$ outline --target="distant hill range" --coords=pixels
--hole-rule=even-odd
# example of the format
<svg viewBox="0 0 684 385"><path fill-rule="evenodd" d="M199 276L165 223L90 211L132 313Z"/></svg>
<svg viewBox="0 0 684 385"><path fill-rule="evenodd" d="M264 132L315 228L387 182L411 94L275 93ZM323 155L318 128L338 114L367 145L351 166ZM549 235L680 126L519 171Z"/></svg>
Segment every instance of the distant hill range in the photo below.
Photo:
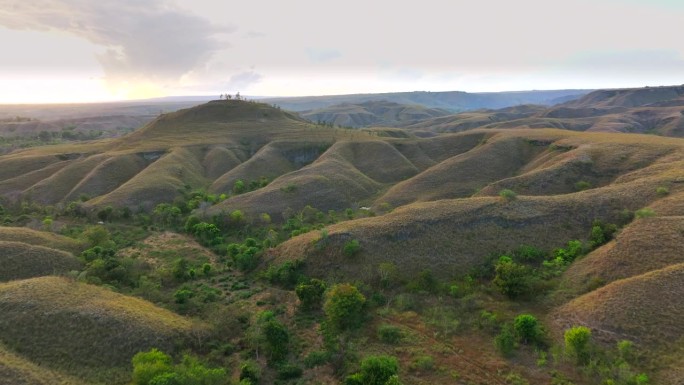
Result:
<svg viewBox="0 0 684 385"><path fill-rule="evenodd" d="M460 91L436 92L428 92L424 91L366 94L294 97L266 98L259 98L263 103L276 104L284 109L300 112L324 108L344 103L353 104L358 104L370 101L383 101L409 105L420 105L430 108L437 108L455 112L486 108L495 109L524 104L552 105L569 101L585 95L593 90L535 90L531 91L494 92L484 93L471 93Z"/></svg>
<svg viewBox="0 0 684 385"><path fill-rule="evenodd" d="M301 116L313 122L330 124L335 126L352 127L383 126L396 126L402 124L415 123L422 120L443 116L452 114L449 111L441 109L429 108L419 105L407 105L384 101L368 101L358 104L344 103L328 107L312 110L300 112Z"/></svg>
<svg viewBox="0 0 684 385"><path fill-rule="evenodd" d="M429 131L434 132L458 132L478 128L558 128L579 131L646 133L667 136L684 137L684 86L666 86L629 89L601 90L592 92L577 99L550 107L535 105L525 105L493 110L483 109L430 119L415 123L398 124L402 127L415 132Z"/></svg>

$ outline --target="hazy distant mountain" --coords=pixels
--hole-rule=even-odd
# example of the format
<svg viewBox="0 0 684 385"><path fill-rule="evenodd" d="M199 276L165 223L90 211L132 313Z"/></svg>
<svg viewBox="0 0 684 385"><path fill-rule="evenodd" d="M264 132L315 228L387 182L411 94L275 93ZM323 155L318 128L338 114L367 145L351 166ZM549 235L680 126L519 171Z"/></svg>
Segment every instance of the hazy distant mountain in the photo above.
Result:
<svg viewBox="0 0 684 385"><path fill-rule="evenodd" d="M547 90L543 91L520 91L489 93L469 93L460 91L438 92L428 92L424 91L372 94L362 94L319 96L268 98L259 99L264 103L278 104L281 108L293 111L304 111L328 107L334 105L344 103L357 104L369 101L377 101L382 100L401 104L420 105L430 108L439 108L455 112L486 108L495 109L524 104L532 104L551 105L578 98L592 91L590 90Z"/></svg>

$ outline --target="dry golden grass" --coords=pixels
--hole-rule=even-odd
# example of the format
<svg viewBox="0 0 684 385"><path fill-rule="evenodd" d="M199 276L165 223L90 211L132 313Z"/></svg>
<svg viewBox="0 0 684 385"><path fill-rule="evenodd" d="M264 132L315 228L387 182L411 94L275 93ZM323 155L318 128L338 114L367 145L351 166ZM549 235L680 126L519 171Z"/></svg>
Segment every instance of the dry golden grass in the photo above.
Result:
<svg viewBox="0 0 684 385"><path fill-rule="evenodd" d="M258 190L233 197L212 207L207 211L211 214L239 209L248 214L268 213L275 220L282 220L281 213L287 209L300 210L307 205L311 205L321 210L339 210L347 208L356 203L367 201L380 190L381 185L359 171L336 149L344 146L342 141L330 149L315 162L298 170L286 174L276 179L267 186Z"/></svg>
<svg viewBox="0 0 684 385"><path fill-rule="evenodd" d="M128 154L115 156L99 162L62 200L65 202L75 201L83 194L92 197L104 195L114 190L120 186L140 172L146 167L148 162L141 155Z"/></svg>
<svg viewBox="0 0 684 385"><path fill-rule="evenodd" d="M316 160L320 155L331 144L327 142L286 141L273 141L261 148L247 160L231 169L216 179L212 184L209 191L219 193L230 193L236 180L241 180L247 184L251 181L257 181L262 177L272 180L280 176L293 171ZM219 159L217 163L223 160Z"/></svg>
<svg viewBox="0 0 684 385"><path fill-rule="evenodd" d="M206 186L208 182L204 176L198 149L181 147L171 149L154 162L113 191L87 202L91 205L104 205L136 207L140 206L150 208L161 202L170 202L184 190L185 185L194 186Z"/></svg>
<svg viewBox="0 0 684 385"><path fill-rule="evenodd" d="M73 239L48 232L34 230L29 228L19 227L0 227L0 241L21 242L28 244L48 247L76 254L80 253L83 249L83 245L79 242Z"/></svg>
<svg viewBox="0 0 684 385"><path fill-rule="evenodd" d="M468 272L470 268L482 263L489 253L505 252L525 244L548 250L562 246L570 239L587 239L592 221L598 218L610 223L617 221L620 211L626 208L633 210L644 206L650 197L646 193L650 186L625 185L602 188L580 193L546 197L521 197L509 202L497 197L468 198L409 204L379 217L355 220L328 227L328 246L324 248L316 247L317 233L309 233L286 242L274 250L273 255L278 261L301 258L306 259L310 273L317 276L339 275L339 279L375 279L378 263L394 262L405 279L424 269L430 269L441 278L450 278ZM342 254L343 244L350 239L360 240L362 250L359 256L350 259Z"/></svg>
<svg viewBox="0 0 684 385"><path fill-rule="evenodd" d="M490 183L512 176L528 162L542 151L542 147L531 145L520 137L494 137L483 144L465 153L450 158L434 166L415 177L393 186L380 200L395 206L403 205L412 202L465 197L473 195L476 191Z"/></svg>
<svg viewBox="0 0 684 385"><path fill-rule="evenodd" d="M5 283L0 285L0 341L13 351L40 365L59 370L93 382L111 384L120 384L128 381L130 373L130 359L135 353L155 347L167 351L172 351L177 341L188 337L192 332L204 328L184 318L143 300L118 294L103 288L76 282L60 277L43 277Z"/></svg>
<svg viewBox="0 0 684 385"><path fill-rule="evenodd" d="M83 385L86 383L78 379L46 368L36 364L18 355L11 352L0 344L0 385Z"/></svg>
<svg viewBox="0 0 684 385"><path fill-rule="evenodd" d="M580 294L616 280L640 275L652 271L661 269L674 264L684 263L684 256L681 251L684 250L684 217L655 217L638 219L622 231L615 240L596 250L572 265L564 275L561 287L566 295Z"/></svg>
<svg viewBox="0 0 684 385"><path fill-rule="evenodd" d="M2 265L2 269L0 269L0 281L5 281L51 275L62 274L74 270L80 270L82 267L82 262L71 254L58 250L41 246L35 246L20 242L16 242L0 241L0 265Z"/></svg>
<svg viewBox="0 0 684 385"><path fill-rule="evenodd" d="M214 180L236 167L249 158L248 152L238 146L217 145L208 150L202 162L203 166L206 171L206 175L209 179Z"/></svg>
<svg viewBox="0 0 684 385"><path fill-rule="evenodd" d="M54 204L63 200L75 186L95 168L107 159L106 155L100 154L79 159L72 161L67 165L49 177L40 181L24 191L24 196L29 196L36 201L45 204Z"/></svg>
<svg viewBox="0 0 684 385"><path fill-rule="evenodd" d="M596 340L612 344L622 339L632 340L640 348L648 353L647 361L653 364L656 371L663 365L658 357L671 355L673 349L684 347L684 324L682 320L684 316L684 264L680 263L641 275L612 282L606 286L577 298L553 312L549 318L559 332L573 325L583 325L592 329L592 333ZM680 384L684 379L681 375L669 384Z"/></svg>
<svg viewBox="0 0 684 385"><path fill-rule="evenodd" d="M27 173L11 178L0 181L0 194L2 194L6 197L13 198L19 197L22 192L32 186L48 178L64 167L70 162L67 161L58 161L38 170L31 171Z"/></svg>

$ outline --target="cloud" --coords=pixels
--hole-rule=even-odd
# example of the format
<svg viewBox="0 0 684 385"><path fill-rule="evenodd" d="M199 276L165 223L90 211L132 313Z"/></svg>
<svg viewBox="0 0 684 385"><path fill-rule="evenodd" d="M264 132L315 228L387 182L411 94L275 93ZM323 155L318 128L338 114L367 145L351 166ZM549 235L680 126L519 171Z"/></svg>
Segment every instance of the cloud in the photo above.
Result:
<svg viewBox="0 0 684 385"><path fill-rule="evenodd" d="M245 71L231 76L226 85L225 88L230 91L237 91L244 90L257 83L262 80L263 76L253 71Z"/></svg>
<svg viewBox="0 0 684 385"><path fill-rule="evenodd" d="M314 63L322 63L329 62L336 59L342 57L341 53L337 50L333 49L315 48L307 48L305 51L310 61Z"/></svg>
<svg viewBox="0 0 684 385"><path fill-rule="evenodd" d="M594 71L631 73L645 73L652 72L675 73L684 74L684 59L678 52L671 50L625 50L627 51L587 52L578 54L568 60L565 64L572 67L584 69L590 69Z"/></svg>
<svg viewBox="0 0 684 385"><path fill-rule="evenodd" d="M143 2L136 0L102 1L80 0L0 0L0 24L12 29L63 32L80 37L105 48L98 58L109 81L123 80L128 81L137 79L155 82L166 82L178 80L182 75L201 65L221 48L220 35L231 31L230 28L213 25L205 19L173 6L163 0L147 0Z"/></svg>

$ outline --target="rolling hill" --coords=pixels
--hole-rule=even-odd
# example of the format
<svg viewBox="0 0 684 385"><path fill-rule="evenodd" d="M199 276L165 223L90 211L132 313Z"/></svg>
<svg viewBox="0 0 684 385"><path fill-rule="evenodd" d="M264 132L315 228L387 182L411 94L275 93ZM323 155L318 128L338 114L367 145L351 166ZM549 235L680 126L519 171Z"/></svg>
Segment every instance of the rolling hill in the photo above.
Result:
<svg viewBox="0 0 684 385"><path fill-rule="evenodd" d="M422 120L443 116L450 114L447 110L428 108L418 105L405 105L383 101L369 101L356 104L345 103L317 109L299 112L299 115L313 122L329 124L335 126L349 127L388 126L392 127L411 123Z"/></svg>
<svg viewBox="0 0 684 385"><path fill-rule="evenodd" d="M679 137L684 136L684 86L669 86L632 89L602 90L592 92L578 99L547 108L539 106L530 106L507 108L496 110L480 110L426 120L402 126L408 130L421 132L427 130L439 132L457 132L477 128L556 128L579 131L642 133Z"/></svg>
<svg viewBox="0 0 684 385"><path fill-rule="evenodd" d="M585 99L550 108L529 105L441 117L404 127L408 135L380 136L378 131L336 129L311 123L294 114L266 104L237 100L221 100L159 116L141 129L118 139L24 149L0 156L0 190L3 206L20 208L23 201L62 208L74 201L87 212L85 223L95 220L98 211L110 206L149 216L157 204L179 201L189 192L200 190L215 197L191 213L208 222L240 209L245 227L229 235L237 242L268 213L264 233L273 230L311 205L324 213L358 217L294 236L263 253L261 269L299 259L306 275L331 282L355 282L361 287L379 287L379 265L389 263L396 267L397 281L406 284L428 270L438 282L452 282L483 266L492 257L528 244L548 253L572 240L588 241L596 220L621 226L614 239L575 261L557 279L558 289L535 305L555 342L561 340L564 328L583 324L595 330L598 344L613 346L619 339L631 339L643 353L640 368L648 368L657 383L678 385L684 378L677 368L684 345L682 273L684 264L678 253L684 246L684 139L598 129L610 117L642 116L643 111L679 112L677 86L642 96L642 91L588 94ZM175 342L204 327L150 303L101 288L47 275L79 268L73 255L83 247L73 240L34 231L0 228L0 248L5 247L5 262L11 268L0 287L0 368L21 377L32 364L97 383L112 375L118 383L126 382L131 355L154 346L172 351ZM248 292L257 302L282 305L278 312L297 328L294 305L277 300L278 289ZM471 299L473 303L496 303L507 312L526 307L525 301L504 305L490 288ZM677 121L656 120L649 131L676 134ZM169 237L150 238L136 246L144 254ZM216 281L228 287L247 285L248 278L228 284L232 271L226 270ZM516 365L535 367L528 355L514 361ZM403 346L382 348L407 355L415 353ZM434 130L431 138L409 134L416 130ZM358 252L344 252L349 241L358 241ZM176 254L164 255L162 266L175 262ZM389 317L411 317L409 310ZM307 342L321 344L317 336ZM245 328L250 317L241 317Z"/></svg>
<svg viewBox="0 0 684 385"><path fill-rule="evenodd" d="M187 338L193 329L201 330L201 325L194 326L192 322L167 310L159 308L148 302L116 293L106 289L56 277L43 277L24 280L18 280L0 284L0 309L3 315L0 319L0 341L15 354L20 355L43 367L77 376L95 383L126 383L129 379L130 359L135 353L155 347L171 352L178 339Z"/></svg>
<svg viewBox="0 0 684 385"><path fill-rule="evenodd" d="M365 102L382 100L395 103L410 105L420 105L430 108L438 108L456 112L486 108L494 109L526 104L553 105L580 97L590 92L590 90L544 90L536 91L525 91L469 93L461 91L433 92L420 91L374 94L361 94L318 96L271 98L260 98L261 102L278 105L285 109L293 111L303 111L324 108L343 103L356 104Z"/></svg>

